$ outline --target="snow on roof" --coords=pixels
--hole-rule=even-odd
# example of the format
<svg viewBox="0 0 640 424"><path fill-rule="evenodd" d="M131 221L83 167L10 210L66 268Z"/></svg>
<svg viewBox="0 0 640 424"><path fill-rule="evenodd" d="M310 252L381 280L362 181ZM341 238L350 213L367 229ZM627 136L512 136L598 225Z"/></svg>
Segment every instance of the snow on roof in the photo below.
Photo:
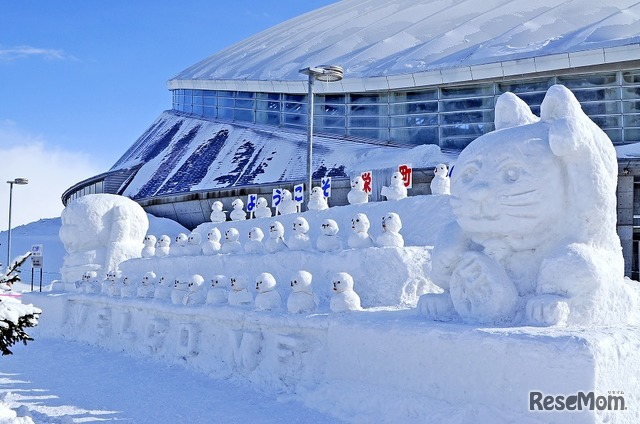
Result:
<svg viewBox="0 0 640 424"><path fill-rule="evenodd" d="M181 72L169 84L174 89L176 83L187 80L299 81L307 78L297 72L302 68L324 64L339 64L345 69L345 80L408 74L561 54L600 50L597 60L605 61L603 50L640 43L640 4L632 0L605 2L598 0L383 0L344 0L282 23L221 51ZM621 60L633 59L620 53Z"/></svg>

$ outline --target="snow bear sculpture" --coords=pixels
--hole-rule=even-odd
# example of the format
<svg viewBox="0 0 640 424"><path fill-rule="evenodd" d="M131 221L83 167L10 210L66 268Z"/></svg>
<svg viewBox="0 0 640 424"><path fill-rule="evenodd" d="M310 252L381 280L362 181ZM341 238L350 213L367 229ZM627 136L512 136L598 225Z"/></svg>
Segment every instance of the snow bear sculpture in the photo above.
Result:
<svg viewBox="0 0 640 424"><path fill-rule="evenodd" d="M624 267L620 242L616 232L616 202L617 164L615 151L608 136L585 115L573 94L563 86L555 85L549 89L542 103L540 119L536 118L522 100L510 93L502 94L496 104L495 131L479 137L460 153L451 180L451 205L457 220L449 225L435 244L432 259L432 279L445 293L422 295L418 305L420 312L438 321L461 318L465 321L485 324L590 325L631 322L636 318L634 314L638 295L623 277Z"/></svg>
<svg viewBox="0 0 640 424"><path fill-rule="evenodd" d="M95 271L100 277L110 270L117 270L120 263L126 260L140 257L143 246L143 241L149 226L147 215L140 205L126 197L108 194L90 194L70 201L62 212L61 217L62 225L59 231L60 238L64 245L66 252L61 270L62 280L69 283L80 280L85 271Z"/></svg>
<svg viewBox="0 0 640 424"><path fill-rule="evenodd" d="M431 194L436 195L450 195L450 185L449 170L445 163L439 163L434 169L434 177L430 183Z"/></svg>

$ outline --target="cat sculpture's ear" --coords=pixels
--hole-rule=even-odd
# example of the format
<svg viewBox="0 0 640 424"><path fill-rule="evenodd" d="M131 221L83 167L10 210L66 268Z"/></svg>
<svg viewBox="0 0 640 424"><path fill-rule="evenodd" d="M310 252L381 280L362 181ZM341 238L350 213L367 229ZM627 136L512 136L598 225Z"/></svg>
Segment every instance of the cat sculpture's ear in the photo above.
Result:
<svg viewBox="0 0 640 424"><path fill-rule="evenodd" d="M494 122L496 130L514 127L534 123L539 121L539 118L532 113L528 105L522 100L514 94L510 92L506 92L497 99L495 109L495 118Z"/></svg>

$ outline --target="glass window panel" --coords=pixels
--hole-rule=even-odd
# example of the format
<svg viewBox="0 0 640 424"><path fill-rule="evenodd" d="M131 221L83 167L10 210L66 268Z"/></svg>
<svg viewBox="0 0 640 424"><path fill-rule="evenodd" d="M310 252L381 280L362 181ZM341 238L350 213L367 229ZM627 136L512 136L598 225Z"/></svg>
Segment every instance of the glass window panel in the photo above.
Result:
<svg viewBox="0 0 640 424"><path fill-rule="evenodd" d="M193 90L189 89L185 89L184 91L184 95L191 96L193 95Z"/></svg>
<svg viewBox="0 0 640 424"><path fill-rule="evenodd" d="M236 92L235 98L249 99L253 99L255 97L255 93L253 92Z"/></svg>
<svg viewBox="0 0 640 424"><path fill-rule="evenodd" d="M203 116L209 118L215 118L215 113L216 109L213 107L206 107L206 105L203 109Z"/></svg>
<svg viewBox="0 0 640 424"><path fill-rule="evenodd" d="M283 125L288 126L302 126L307 127L307 114L294 114L282 113L282 121Z"/></svg>
<svg viewBox="0 0 640 424"><path fill-rule="evenodd" d="M247 109L235 109L234 112L234 120L248 122L254 122L254 114L253 110Z"/></svg>
<svg viewBox="0 0 640 424"><path fill-rule="evenodd" d="M624 141L627 143L631 143L640 142L640 129L625 129L624 132ZM606 133L609 134L609 131L605 130ZM612 141L617 141L612 138Z"/></svg>
<svg viewBox="0 0 640 424"><path fill-rule="evenodd" d="M467 136L472 135L479 136L484 134L494 129L493 123L483 123L479 124L470 124L451 126L445 126L441 127L443 137Z"/></svg>
<svg viewBox="0 0 640 424"><path fill-rule="evenodd" d="M215 106L216 104L216 97L204 97L203 100L203 104L206 106Z"/></svg>
<svg viewBox="0 0 640 424"><path fill-rule="evenodd" d="M273 100L277 101L280 100L280 94L278 93L256 93L256 98L260 99L269 100Z"/></svg>
<svg viewBox="0 0 640 424"><path fill-rule="evenodd" d="M388 105L384 104L365 104L361 105L351 105L349 108L349 113L352 115L364 115L371 116L388 115Z"/></svg>
<svg viewBox="0 0 640 424"><path fill-rule="evenodd" d="M394 117L391 118L391 126L394 127L421 126L438 126L438 114L424 114L422 115L417 115Z"/></svg>
<svg viewBox="0 0 640 424"><path fill-rule="evenodd" d="M392 128L390 132L391 140L397 142L413 144L438 144L438 127L414 127L412 128Z"/></svg>
<svg viewBox="0 0 640 424"><path fill-rule="evenodd" d="M518 96L520 98L526 103L530 106L535 105L539 106L542 102L546 93L547 92L542 92L540 93L519 93Z"/></svg>
<svg viewBox="0 0 640 424"><path fill-rule="evenodd" d="M274 101L265 101L259 100L256 102L257 108L258 110L271 111L279 111L280 109L280 102Z"/></svg>
<svg viewBox="0 0 640 424"><path fill-rule="evenodd" d="M609 137L613 143L621 143L622 141L622 129L603 129L603 130Z"/></svg>
<svg viewBox="0 0 640 424"><path fill-rule="evenodd" d="M233 118L233 109L229 108L218 108L218 118L223 119L232 120Z"/></svg>
<svg viewBox="0 0 640 424"><path fill-rule="evenodd" d="M359 94L350 94L349 99L349 103L354 104L368 104L387 103L387 93L361 93Z"/></svg>
<svg viewBox="0 0 640 424"><path fill-rule="evenodd" d="M358 127L388 127L388 118L384 116L374 117L361 117L349 117L348 124L349 127L357 128Z"/></svg>
<svg viewBox="0 0 640 424"><path fill-rule="evenodd" d="M395 103L390 106L392 115L400 115L418 113L432 112L434 113L438 111L438 102L423 102L419 103Z"/></svg>
<svg viewBox="0 0 640 424"><path fill-rule="evenodd" d="M622 73L623 80L623 84L636 84L640 83L640 70L634 70L630 71L626 71Z"/></svg>
<svg viewBox="0 0 640 424"><path fill-rule="evenodd" d="M229 108L233 108L234 104L234 100L233 98L225 97L219 97L218 100L218 106L221 107Z"/></svg>
<svg viewBox="0 0 640 424"><path fill-rule="evenodd" d="M202 116L203 114L203 106L199 105L194 105L193 108L193 113Z"/></svg>
<svg viewBox="0 0 640 424"><path fill-rule="evenodd" d="M626 113L640 113L640 100L636 100L638 101L627 101L623 102L623 112Z"/></svg>
<svg viewBox="0 0 640 424"><path fill-rule="evenodd" d="M341 135L345 135L345 128L343 127L322 127L320 131L324 133L334 134Z"/></svg>
<svg viewBox="0 0 640 424"><path fill-rule="evenodd" d="M537 79L539 80L519 81L513 81L497 83L497 92L500 93L511 92L519 95L522 93L529 93L538 91L545 92L553 83L553 79Z"/></svg>
<svg viewBox="0 0 640 424"><path fill-rule="evenodd" d="M335 117L331 116L322 116L314 115L314 127L321 128L337 127L344 128L345 126L345 118L338 116Z"/></svg>
<svg viewBox="0 0 640 424"><path fill-rule="evenodd" d="M191 113L193 112L193 108L191 104L183 104L181 110L183 112L187 113Z"/></svg>
<svg viewBox="0 0 640 424"><path fill-rule="evenodd" d="M307 102L306 97L306 95L298 95L288 94L284 94L283 97L285 101L294 102L305 103Z"/></svg>
<svg viewBox="0 0 640 424"><path fill-rule="evenodd" d="M618 83L617 72L610 72L612 73L575 75L557 76L557 81L570 89L594 87L597 87L609 85L615 85Z"/></svg>
<svg viewBox="0 0 640 424"><path fill-rule="evenodd" d="M640 115L632 114L627 114L629 115L624 115L624 127L640 127Z"/></svg>
<svg viewBox="0 0 640 424"><path fill-rule="evenodd" d="M584 102L604 100L616 100L620 99L620 92L618 88L607 88L603 89L583 90L573 90L573 92L576 97L580 102Z"/></svg>
<svg viewBox="0 0 640 424"><path fill-rule="evenodd" d="M620 114L620 102L595 102L593 103L584 103L581 105L584 112L588 115Z"/></svg>
<svg viewBox="0 0 640 424"><path fill-rule="evenodd" d="M359 137L375 139L384 140L388 140L388 129L377 129L355 128L349 128L347 132L349 135Z"/></svg>
<svg viewBox="0 0 640 424"><path fill-rule="evenodd" d="M254 101L250 100L236 99L234 105L237 108L249 109L253 109L254 105Z"/></svg>
<svg viewBox="0 0 640 424"><path fill-rule="evenodd" d="M307 104L305 103L295 103L287 102L285 103L284 104L284 111L289 112L294 112L304 114L308 113L307 112Z"/></svg>
<svg viewBox="0 0 640 424"><path fill-rule="evenodd" d="M494 115L493 111L486 110L488 111L476 111L455 113L451 113L441 114L441 124L445 125L458 124L470 124L477 123L494 122Z"/></svg>
<svg viewBox="0 0 640 424"><path fill-rule="evenodd" d="M234 97L234 92L230 91L218 91L218 97Z"/></svg>
<svg viewBox="0 0 640 424"><path fill-rule="evenodd" d="M477 86L457 87L453 87L441 88L441 92L442 98L471 97L475 97L493 95L494 93L493 85L475 85Z"/></svg>
<svg viewBox="0 0 640 424"><path fill-rule="evenodd" d="M621 127L621 115L610 115L608 116L591 116L590 118L601 128L617 128Z"/></svg>
<svg viewBox="0 0 640 424"><path fill-rule="evenodd" d="M345 95L321 95L317 97L316 103L325 104L323 103L334 104L344 104L345 102Z"/></svg>
<svg viewBox="0 0 640 424"><path fill-rule="evenodd" d="M484 97L482 98L472 98L460 100L456 100L442 101L440 103L441 107L441 111L447 112L448 111L464 111L472 109L492 109L494 106L494 97Z"/></svg>
<svg viewBox="0 0 640 424"><path fill-rule="evenodd" d="M345 114L346 107L343 105L333 105L325 104L323 105L318 105L319 109L315 112L325 115L339 115L344 116Z"/></svg>
<svg viewBox="0 0 640 424"><path fill-rule="evenodd" d="M455 150L462 150L464 148L476 138L464 137L465 138L447 139L441 140L439 144L443 148Z"/></svg>
<svg viewBox="0 0 640 424"><path fill-rule="evenodd" d="M280 115L278 112L273 112L257 111L256 114L256 122L262 124L275 125L275 126L279 125Z"/></svg>
<svg viewBox="0 0 640 424"><path fill-rule="evenodd" d="M625 99L636 99L640 98L640 86L638 87L623 87L622 90L622 98Z"/></svg>
<svg viewBox="0 0 640 424"><path fill-rule="evenodd" d="M404 100L407 101L437 100L438 97L437 90L430 89L432 90L407 91L401 92L396 92L392 93L392 97L394 101Z"/></svg>

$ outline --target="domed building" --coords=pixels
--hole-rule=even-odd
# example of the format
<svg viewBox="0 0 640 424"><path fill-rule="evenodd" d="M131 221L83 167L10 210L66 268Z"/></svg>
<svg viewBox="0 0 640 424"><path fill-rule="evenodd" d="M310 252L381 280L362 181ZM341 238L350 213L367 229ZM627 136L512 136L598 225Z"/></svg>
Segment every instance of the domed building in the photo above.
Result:
<svg viewBox="0 0 640 424"><path fill-rule="evenodd" d="M639 172L636 150L623 145L640 142L640 5L631 1L618 1L613 4L592 0L509 0L476 2L453 0L344 0L282 23L219 52L179 73L168 82L173 102L107 172L74 185L63 194L63 203L88 193L121 193L139 202L148 212L176 220L191 228L208 219L211 202L255 193L269 197L273 188L308 182L310 173L316 185L323 176L331 176L337 194L331 204L345 203L349 177L372 166L386 171L400 163L413 163L417 194L432 175L429 170L436 162L455 160L456 153L477 137L494 129L494 102L501 93L512 91L528 103L536 114L547 89L554 84L563 84L573 91L583 108L619 148L618 226L629 274L638 268L639 238L636 234L634 199L640 199ZM313 116L313 151L311 173L307 168L309 117ZM334 79L318 75L333 66L340 66L343 73ZM380 172L374 180L382 185L385 173Z"/></svg>

